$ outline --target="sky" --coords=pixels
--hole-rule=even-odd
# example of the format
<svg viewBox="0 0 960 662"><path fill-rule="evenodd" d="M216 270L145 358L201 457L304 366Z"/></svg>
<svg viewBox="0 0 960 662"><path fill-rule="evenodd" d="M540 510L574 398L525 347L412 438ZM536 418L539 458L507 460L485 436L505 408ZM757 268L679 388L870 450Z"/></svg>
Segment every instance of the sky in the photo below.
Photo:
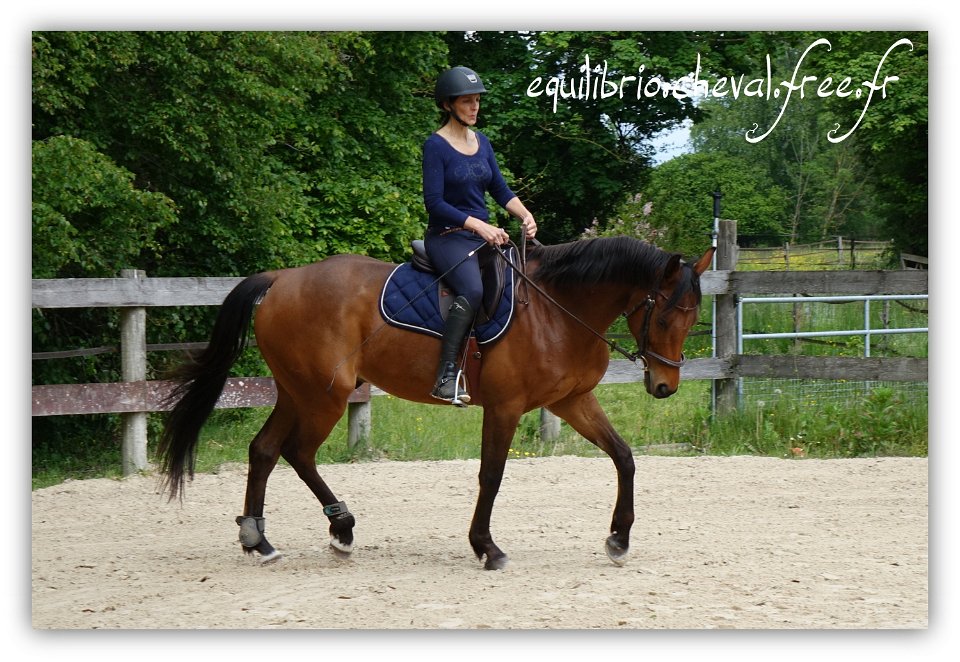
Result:
<svg viewBox="0 0 960 662"><path fill-rule="evenodd" d="M689 122L686 122L678 128L663 132L654 137L652 143L656 151L654 162L658 165L682 154L691 152Z"/></svg>

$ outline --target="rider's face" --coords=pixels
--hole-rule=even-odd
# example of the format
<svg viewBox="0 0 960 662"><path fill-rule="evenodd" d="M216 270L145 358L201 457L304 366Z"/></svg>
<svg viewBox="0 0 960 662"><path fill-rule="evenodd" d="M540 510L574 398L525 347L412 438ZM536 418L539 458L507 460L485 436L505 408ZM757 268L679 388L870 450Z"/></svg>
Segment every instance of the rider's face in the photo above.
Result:
<svg viewBox="0 0 960 662"><path fill-rule="evenodd" d="M461 120L467 124L472 126L476 123L480 105L480 94L470 94L456 97L448 106L452 105L452 109Z"/></svg>

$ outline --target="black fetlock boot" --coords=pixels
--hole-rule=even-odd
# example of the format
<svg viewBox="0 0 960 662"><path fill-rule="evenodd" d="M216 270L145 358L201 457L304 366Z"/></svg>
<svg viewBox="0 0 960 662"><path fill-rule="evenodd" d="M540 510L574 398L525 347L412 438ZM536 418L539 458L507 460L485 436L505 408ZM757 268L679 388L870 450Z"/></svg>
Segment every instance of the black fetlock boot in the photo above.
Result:
<svg viewBox="0 0 960 662"><path fill-rule="evenodd" d="M473 323L475 313L465 297L459 296L454 299L447 319L441 343L440 359L437 371L437 380L431 395L432 397L459 405L464 406L470 402L470 396L461 388L457 378L459 371L457 365L462 344Z"/></svg>

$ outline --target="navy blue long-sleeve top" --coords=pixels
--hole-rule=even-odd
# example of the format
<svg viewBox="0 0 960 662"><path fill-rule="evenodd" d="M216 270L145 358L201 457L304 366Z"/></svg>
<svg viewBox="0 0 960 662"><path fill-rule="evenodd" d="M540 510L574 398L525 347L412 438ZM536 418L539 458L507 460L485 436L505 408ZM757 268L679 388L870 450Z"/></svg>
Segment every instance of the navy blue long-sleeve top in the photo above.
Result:
<svg viewBox="0 0 960 662"><path fill-rule="evenodd" d="M462 227L469 215L487 222L489 216L484 195L488 191L496 202L504 207L515 195L508 186L500 171L490 142L481 132L475 132L480 147L474 155L466 155L453 148L446 140L436 133L430 135L423 145L423 193L425 206L428 213L428 228L436 230L454 227Z"/></svg>

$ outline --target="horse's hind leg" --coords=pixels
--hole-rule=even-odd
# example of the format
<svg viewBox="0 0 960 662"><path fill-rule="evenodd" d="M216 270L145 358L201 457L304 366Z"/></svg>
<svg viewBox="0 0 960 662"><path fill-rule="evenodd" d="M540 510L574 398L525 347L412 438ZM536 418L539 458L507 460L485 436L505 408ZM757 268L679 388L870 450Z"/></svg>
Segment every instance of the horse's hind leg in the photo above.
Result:
<svg viewBox="0 0 960 662"><path fill-rule="evenodd" d="M259 553L264 563L278 559L280 555L267 540L264 531L264 506L266 486L268 479L278 460L285 441L292 432L295 420L289 401L280 392L276 406L266 422L251 443L248 451L249 465L244 508L244 514L235 520L240 527L240 542L245 552L249 554L255 551Z"/></svg>
<svg viewBox="0 0 960 662"><path fill-rule="evenodd" d="M316 453L342 415L346 404L346 396L341 404L336 404L332 401L314 404L309 416L300 416L295 432L287 440L281 451L284 458L294 469L324 507L323 512L329 519L330 545L336 553L347 555L352 552L354 538L353 533L355 518L348 510L346 505L337 498L318 473L316 462Z"/></svg>

